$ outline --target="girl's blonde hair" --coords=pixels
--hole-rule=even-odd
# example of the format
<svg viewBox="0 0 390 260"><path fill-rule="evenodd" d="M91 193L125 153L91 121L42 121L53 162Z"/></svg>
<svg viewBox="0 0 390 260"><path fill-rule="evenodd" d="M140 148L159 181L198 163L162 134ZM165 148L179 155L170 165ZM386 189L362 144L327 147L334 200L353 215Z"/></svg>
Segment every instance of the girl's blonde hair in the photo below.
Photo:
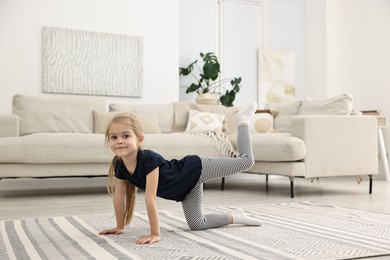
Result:
<svg viewBox="0 0 390 260"><path fill-rule="evenodd" d="M122 123L129 126L134 132L137 138L141 139L142 135L142 130L139 122L135 115L128 113L122 113L115 115L111 121L108 125L106 129L105 136L105 140L107 144L109 141L109 131L111 126L113 122ZM125 199L125 226L129 225L133 216L134 212L137 190L137 189L130 181L126 182ZM112 197L114 193L115 189L114 181L115 171L115 166L122 162L122 159L118 156L115 155L111 163L109 170L107 181L107 188L108 194ZM141 149L141 147L138 148Z"/></svg>

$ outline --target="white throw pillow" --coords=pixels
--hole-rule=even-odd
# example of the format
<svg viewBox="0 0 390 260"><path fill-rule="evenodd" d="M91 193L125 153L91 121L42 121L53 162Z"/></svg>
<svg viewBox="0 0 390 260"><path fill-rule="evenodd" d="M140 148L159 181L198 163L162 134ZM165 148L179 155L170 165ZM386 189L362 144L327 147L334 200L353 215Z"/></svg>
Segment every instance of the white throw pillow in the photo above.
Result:
<svg viewBox="0 0 390 260"><path fill-rule="evenodd" d="M299 115L350 115L352 111L353 96L347 94L341 95L329 98L323 99L306 98L304 99L300 110Z"/></svg>
<svg viewBox="0 0 390 260"><path fill-rule="evenodd" d="M225 115L218 114L205 112L201 112L196 110L189 110L189 115L187 125L185 131L188 132L206 132L212 130L216 132L217 133L222 133L223 125L225 119Z"/></svg>
<svg viewBox="0 0 390 260"><path fill-rule="evenodd" d="M273 131L274 116L270 113L266 112L261 112L263 113L256 113L252 118L250 125L250 129L251 133L269 133Z"/></svg>

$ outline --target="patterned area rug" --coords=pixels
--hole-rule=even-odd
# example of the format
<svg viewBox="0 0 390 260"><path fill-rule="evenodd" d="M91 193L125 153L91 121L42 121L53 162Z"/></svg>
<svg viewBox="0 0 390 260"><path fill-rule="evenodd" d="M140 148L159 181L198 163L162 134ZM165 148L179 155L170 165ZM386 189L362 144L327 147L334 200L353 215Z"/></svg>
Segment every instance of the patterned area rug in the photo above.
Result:
<svg viewBox="0 0 390 260"><path fill-rule="evenodd" d="M234 225L203 231L190 231L184 220L181 210L169 211L160 211L160 220L162 239L159 243L148 245L137 245L133 242L140 236L150 232L146 212L136 213L130 228L122 235L98 236L97 231L116 225L113 214L90 215L31 219L0 222L0 259L166 259L313 259L353 259L372 256L390 255L390 215L381 214L343 208L311 202L294 202L292 203L264 204L242 207L248 214L263 220L263 225L259 227L250 227ZM234 208L221 208L205 209L206 212L221 212L235 209Z"/></svg>

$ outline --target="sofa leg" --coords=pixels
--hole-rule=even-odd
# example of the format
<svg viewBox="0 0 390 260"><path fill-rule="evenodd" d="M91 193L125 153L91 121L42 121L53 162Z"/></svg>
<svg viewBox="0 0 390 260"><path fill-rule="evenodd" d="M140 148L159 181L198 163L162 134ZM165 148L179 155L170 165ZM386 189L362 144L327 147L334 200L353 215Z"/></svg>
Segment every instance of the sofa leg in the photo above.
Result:
<svg viewBox="0 0 390 260"><path fill-rule="evenodd" d="M291 198L294 198L294 176L289 176L290 182L290 192Z"/></svg>
<svg viewBox="0 0 390 260"><path fill-rule="evenodd" d="M224 190L225 178L226 177L222 177L221 182L221 188L219 188L223 191Z"/></svg>
<svg viewBox="0 0 390 260"><path fill-rule="evenodd" d="M373 176L371 173L369 176L369 194L372 194L373 178Z"/></svg>
<svg viewBox="0 0 390 260"><path fill-rule="evenodd" d="M269 178L267 177L269 177L267 173L266 176L266 192L270 191L269 190L268 182Z"/></svg>

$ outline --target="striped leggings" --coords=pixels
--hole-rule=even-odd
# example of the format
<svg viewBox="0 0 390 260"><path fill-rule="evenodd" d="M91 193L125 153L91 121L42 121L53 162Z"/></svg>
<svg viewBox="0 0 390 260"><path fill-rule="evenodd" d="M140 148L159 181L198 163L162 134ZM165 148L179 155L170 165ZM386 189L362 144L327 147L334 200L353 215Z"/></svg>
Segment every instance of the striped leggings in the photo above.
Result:
<svg viewBox="0 0 390 260"><path fill-rule="evenodd" d="M201 230L223 226L228 224L228 213L216 214L208 214L204 215L202 210L203 192L203 183L213 179L220 178L242 172L251 168L254 164L254 159L249 130L249 126L245 124L241 124L238 128L237 145L239 156L237 157L201 157L202 167L202 171L198 183L195 187L186 197L182 202L182 206L186 220L191 230Z"/></svg>

